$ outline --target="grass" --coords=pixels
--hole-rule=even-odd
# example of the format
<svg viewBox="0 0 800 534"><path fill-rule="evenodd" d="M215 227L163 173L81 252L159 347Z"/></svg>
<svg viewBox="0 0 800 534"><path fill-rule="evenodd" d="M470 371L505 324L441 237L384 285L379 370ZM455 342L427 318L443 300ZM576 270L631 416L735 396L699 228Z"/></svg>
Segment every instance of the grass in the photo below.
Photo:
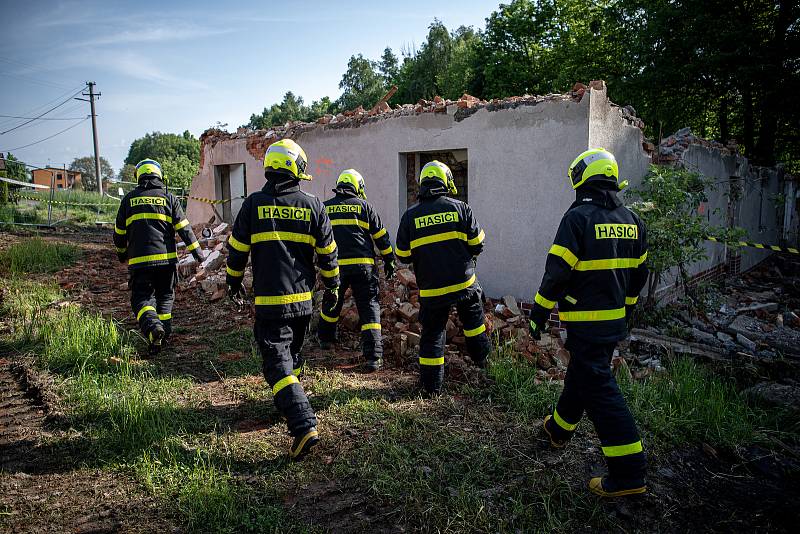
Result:
<svg viewBox="0 0 800 534"><path fill-rule="evenodd" d="M600 453L587 453L591 424L581 424L578 444L565 452L550 452L538 443L536 422L551 411L560 391L559 385L540 381L536 369L506 348L498 351L488 370L493 383L487 387L462 387L456 394L425 401L394 384L391 400L373 379L329 369L310 369L302 381L321 420L321 454L299 465L285 459L285 427L279 421L250 436L227 431L208 395L202 395L191 377L160 376L158 365L137 359L133 346L135 336L97 314L72 304L63 305L64 294L56 287L18 276L3 281L0 317L9 328L0 333L6 351L34 355L55 380L69 432L59 438L67 448L79 434L83 462L133 474L147 490L160 497L188 530L200 532L307 532L327 525L305 525L303 516L284 506L286 497L327 478L352 486L365 508L373 507L381 524L401 526L409 531L478 532L617 530L626 527L585 489L588 461L600 461ZM624 381L620 384L651 452L699 442L734 447L764 440L780 431L790 442L798 440L798 423L785 415L748 404L733 382L712 373L689 359L668 361L667 372L639 382ZM204 358L232 352L245 355L242 359L222 362L228 384L247 407L233 407L236 417L276 418L270 392L261 377L260 360L249 329L235 328L223 334L209 330ZM358 506L343 513L359 514Z"/></svg>
<svg viewBox="0 0 800 534"><path fill-rule="evenodd" d="M78 442L84 462L132 472L148 488L174 504L175 511L191 531L240 532L276 532L289 523L282 508L272 502L273 492L254 493L236 480L229 471L232 452L223 446L214 451L214 444L219 443L216 419L205 411L205 404L193 392L192 379L157 376L155 366L135 358L132 335L97 314L73 305L56 305L64 296L58 289L14 277L2 281L5 297L0 308L3 318L14 327L1 344L17 354L30 354L53 375L67 425L82 436ZM65 450L75 446L74 431L62 439ZM303 531L302 525L295 523L294 531Z"/></svg>
<svg viewBox="0 0 800 534"><path fill-rule="evenodd" d="M94 224L97 220L112 221L119 207L119 202L106 196L101 196L95 192L77 190L73 191L56 190L53 195L52 216L53 223L66 219L71 224ZM24 197L31 197L39 200L20 199L16 205L0 206L0 221L16 223L46 223L48 218L48 202L50 198L50 191L23 192Z"/></svg>
<svg viewBox="0 0 800 534"><path fill-rule="evenodd" d="M0 253L0 270L13 276L18 275L55 272L73 263L78 257L80 253L75 245L50 242L37 237L31 237L10 246Z"/></svg>

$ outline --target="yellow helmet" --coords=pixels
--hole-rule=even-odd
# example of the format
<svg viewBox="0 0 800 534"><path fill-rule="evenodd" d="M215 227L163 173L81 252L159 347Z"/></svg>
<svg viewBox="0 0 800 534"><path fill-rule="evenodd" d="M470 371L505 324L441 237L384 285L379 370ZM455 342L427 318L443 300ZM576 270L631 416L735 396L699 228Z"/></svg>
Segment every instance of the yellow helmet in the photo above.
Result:
<svg viewBox="0 0 800 534"><path fill-rule="evenodd" d="M587 181L593 178L598 178L612 181L617 183L619 176L618 164L613 154L603 148L594 148L586 151L580 154L571 164L568 171L568 176L572 184L573 189L576 189Z"/></svg>
<svg viewBox="0 0 800 534"><path fill-rule="evenodd" d="M365 182L361 174L357 171L353 169L346 169L340 174L336 182L337 186L345 184L349 184L354 188L357 195L361 198L366 200L367 199L365 191Z"/></svg>
<svg viewBox="0 0 800 534"><path fill-rule="evenodd" d="M452 173L449 167L445 164L436 160L434 160L426 164L422 169L419 179L420 186L424 181L433 179L442 183L448 190L452 194L457 194L457 189L453 179Z"/></svg>
<svg viewBox="0 0 800 534"><path fill-rule="evenodd" d="M283 139L270 145L266 152L264 159L264 167L265 171L275 170L286 172L297 179L308 180L312 180L312 176L305 173L308 160L304 151L296 142L290 139Z"/></svg>
<svg viewBox="0 0 800 534"><path fill-rule="evenodd" d="M163 175L161 165L157 161L150 159L146 159L141 161L136 165L135 170L135 174L137 181L141 176L148 175L152 175L156 176L160 179L163 179Z"/></svg>

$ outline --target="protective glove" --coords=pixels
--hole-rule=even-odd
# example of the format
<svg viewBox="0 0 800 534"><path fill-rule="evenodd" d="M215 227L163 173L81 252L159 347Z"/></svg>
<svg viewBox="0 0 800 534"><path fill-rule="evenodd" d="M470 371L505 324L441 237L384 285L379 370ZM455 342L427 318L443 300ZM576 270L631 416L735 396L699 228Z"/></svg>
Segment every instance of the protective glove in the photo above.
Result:
<svg viewBox="0 0 800 534"><path fill-rule="evenodd" d="M227 286L227 293L232 302L238 306L236 307L243 307L245 303L246 292L241 282L242 281L237 281L229 280Z"/></svg>
<svg viewBox="0 0 800 534"><path fill-rule="evenodd" d="M327 312L334 310L338 303L339 293L339 286L330 288L326 288L322 300L322 309Z"/></svg>
<svg viewBox="0 0 800 534"><path fill-rule="evenodd" d="M541 340L541 333L543 329L532 320L529 320L529 332L532 338L537 341Z"/></svg>
<svg viewBox="0 0 800 534"><path fill-rule="evenodd" d="M394 260L384 262L384 266L385 276L386 280L392 279L395 275L396 265Z"/></svg>
<svg viewBox="0 0 800 534"><path fill-rule="evenodd" d="M200 248L198 248L191 251L191 252L194 258L198 263L198 265L202 263L205 259L209 253L205 250Z"/></svg>

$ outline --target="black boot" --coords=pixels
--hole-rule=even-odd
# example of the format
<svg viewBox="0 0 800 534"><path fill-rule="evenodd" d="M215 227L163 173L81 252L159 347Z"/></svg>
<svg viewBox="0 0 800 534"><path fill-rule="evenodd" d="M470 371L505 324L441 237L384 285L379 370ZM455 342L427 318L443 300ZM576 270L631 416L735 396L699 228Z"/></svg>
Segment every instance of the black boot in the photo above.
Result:
<svg viewBox="0 0 800 534"><path fill-rule="evenodd" d="M316 427L312 427L305 432L295 437L289 451L290 458L294 461L300 461L319 441L319 436Z"/></svg>
<svg viewBox="0 0 800 534"><path fill-rule="evenodd" d="M298 355L293 356L293 374L299 377L304 373L305 369L306 361L305 363L305 358L298 354Z"/></svg>
<svg viewBox="0 0 800 534"><path fill-rule="evenodd" d="M368 359L365 364L365 370L368 374L376 371L380 369L383 365L383 360L380 356L376 359Z"/></svg>
<svg viewBox="0 0 800 534"><path fill-rule="evenodd" d="M158 354L162 348L162 343L164 338L165 332L161 325L157 325L148 333L149 347L149 354L154 355Z"/></svg>
<svg viewBox="0 0 800 534"><path fill-rule="evenodd" d="M589 491L603 497L616 497L633 495L646 493L647 490L645 481L642 479L634 481L617 481L609 476L591 478L589 482Z"/></svg>

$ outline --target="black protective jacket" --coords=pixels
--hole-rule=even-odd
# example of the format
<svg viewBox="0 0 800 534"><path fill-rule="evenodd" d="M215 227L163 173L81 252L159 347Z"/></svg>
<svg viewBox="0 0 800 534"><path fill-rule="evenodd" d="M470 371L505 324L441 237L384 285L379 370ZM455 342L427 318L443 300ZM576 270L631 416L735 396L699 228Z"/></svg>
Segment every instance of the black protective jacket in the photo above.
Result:
<svg viewBox="0 0 800 534"><path fill-rule="evenodd" d="M338 249L338 264L342 272L354 271L375 263L375 246L385 261L392 261L394 256L390 238L379 217L369 202L358 197L350 188L342 187L333 190L337 196L324 202L327 214L330 219Z"/></svg>
<svg viewBox="0 0 800 534"><path fill-rule="evenodd" d="M447 197L447 190L437 182L421 185L418 203L408 209L402 217L398 231L396 245L396 254L400 261L413 264L420 292L420 304L433 307L446 306L480 290L475 273L475 259L482 251L485 234L474 217L469 205L461 201Z"/></svg>
<svg viewBox="0 0 800 534"><path fill-rule="evenodd" d="M135 269L150 266L173 264L177 263L175 232L179 233L188 250L200 261L199 246L188 220L184 216L183 211L177 198L165 190L164 182L152 175L144 175L139 180L139 185L122 198L115 222L114 244L120 261L127 261L130 269Z"/></svg>
<svg viewBox="0 0 800 534"><path fill-rule="evenodd" d="M337 248L329 219L320 200L312 195L301 191L297 180L288 179L284 174L269 172L267 182L261 191L252 194L245 199L235 221L228 243L227 278L228 284L235 286L241 283L248 256L252 255L253 284L257 317L266 319L299 317L312 314L312 294L316 278L314 263L315 252L325 286L331 288L339 286L339 270L337 262Z"/></svg>
<svg viewBox="0 0 800 534"><path fill-rule="evenodd" d="M531 318L539 327L543 326L557 302L559 319L565 323L570 337L590 342L603 343L622 340L627 336L626 311L635 304L647 278L648 272L645 262L647 256L646 229L639 217L623 205L612 185L589 183L579 188L574 202L563 217L548 255L542 282L536 296Z"/></svg>

